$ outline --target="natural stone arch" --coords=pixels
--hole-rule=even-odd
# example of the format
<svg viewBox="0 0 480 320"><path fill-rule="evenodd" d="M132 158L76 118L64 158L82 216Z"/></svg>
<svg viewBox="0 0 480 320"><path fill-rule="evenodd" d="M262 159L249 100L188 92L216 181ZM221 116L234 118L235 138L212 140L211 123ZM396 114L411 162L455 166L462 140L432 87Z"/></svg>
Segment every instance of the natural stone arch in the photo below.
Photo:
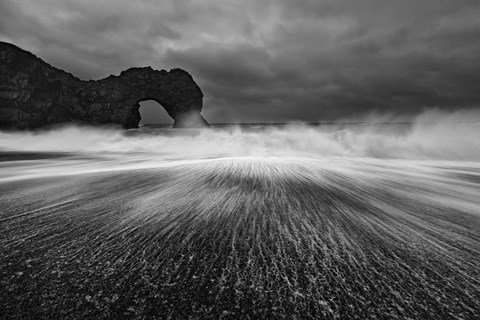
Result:
<svg viewBox="0 0 480 320"><path fill-rule="evenodd" d="M148 67L146 68L132 68L122 72L118 77L112 76L99 81L106 81L107 87L112 85L108 82L112 82L114 87L118 82L128 84L123 89L118 98L118 103L125 103L131 105L130 114L126 123L125 127L137 127L140 120L140 114L138 110L142 101L153 100L163 107L169 115L174 121L173 127L202 127L209 126L200 113L203 103L203 94L200 89L193 80L190 74L180 69L173 69L168 72L164 70L158 71Z"/></svg>
<svg viewBox="0 0 480 320"><path fill-rule="evenodd" d="M180 69L164 70L155 70L150 67L142 68L132 68L122 72L117 76L112 76L96 81L83 81L64 71L53 67L30 53L11 44L0 42L0 68L2 72L0 79L0 127L21 129L39 127L51 124L66 122L76 122L92 124L103 124L112 123L119 124L127 128L137 128L140 120L139 103L146 100L153 100L160 104L174 120L173 127L204 127L209 125L200 113L203 105L203 94L189 73Z"/></svg>

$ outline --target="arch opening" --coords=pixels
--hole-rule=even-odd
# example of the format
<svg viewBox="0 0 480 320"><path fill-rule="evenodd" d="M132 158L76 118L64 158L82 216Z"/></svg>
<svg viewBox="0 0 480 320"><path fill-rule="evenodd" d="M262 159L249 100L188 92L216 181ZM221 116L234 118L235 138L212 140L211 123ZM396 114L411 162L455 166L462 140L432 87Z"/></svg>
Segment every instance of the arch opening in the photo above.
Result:
<svg viewBox="0 0 480 320"><path fill-rule="evenodd" d="M139 111L141 119L140 118L139 126L146 125L158 125L173 126L174 120L169 116L167 112L162 105L153 100L146 100L139 103L140 107L139 106Z"/></svg>

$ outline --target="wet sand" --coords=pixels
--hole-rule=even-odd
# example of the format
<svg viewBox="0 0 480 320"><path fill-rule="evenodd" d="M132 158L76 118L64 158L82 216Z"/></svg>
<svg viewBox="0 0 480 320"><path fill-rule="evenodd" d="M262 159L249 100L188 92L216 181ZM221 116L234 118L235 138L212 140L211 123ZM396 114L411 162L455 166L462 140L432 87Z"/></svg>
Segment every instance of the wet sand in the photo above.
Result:
<svg viewBox="0 0 480 320"><path fill-rule="evenodd" d="M66 157L62 155L18 157L3 155L0 170L0 318L13 319L84 319L88 318L187 319L473 319L480 313L480 163L462 162L329 158L323 160L298 157L252 157L185 160L149 161L110 155L95 160L81 155Z"/></svg>

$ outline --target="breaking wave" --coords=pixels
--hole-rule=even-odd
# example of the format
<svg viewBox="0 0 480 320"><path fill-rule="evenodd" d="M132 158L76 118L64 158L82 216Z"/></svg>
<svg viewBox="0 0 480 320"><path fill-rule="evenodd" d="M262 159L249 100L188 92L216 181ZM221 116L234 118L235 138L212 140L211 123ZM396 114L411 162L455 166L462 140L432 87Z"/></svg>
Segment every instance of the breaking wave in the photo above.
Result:
<svg viewBox="0 0 480 320"><path fill-rule="evenodd" d="M313 126L302 124L251 127L231 126L226 128L162 130L146 131L142 130L126 131L110 127L104 128L69 125L38 132L0 132L0 151L53 152L106 153L147 153L170 159L258 156L293 156L319 158L337 156L346 157L396 158L401 159L460 160L473 161L480 160L480 111L461 111L449 113L434 110L423 113L412 122L406 123L391 122L387 123L381 122L384 118L368 119L368 123L335 124Z"/></svg>

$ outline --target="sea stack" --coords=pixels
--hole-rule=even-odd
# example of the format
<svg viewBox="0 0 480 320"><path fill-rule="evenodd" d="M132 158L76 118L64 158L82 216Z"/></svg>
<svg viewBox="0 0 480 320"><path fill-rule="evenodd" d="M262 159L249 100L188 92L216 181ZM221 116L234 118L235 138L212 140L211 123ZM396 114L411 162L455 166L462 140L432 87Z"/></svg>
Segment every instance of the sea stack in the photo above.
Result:
<svg viewBox="0 0 480 320"><path fill-rule="evenodd" d="M150 67L138 68L131 68L122 72L117 76L112 75L97 81L83 81L71 74L50 65L34 55L11 44L0 41L0 129L32 129L55 124L71 122L94 125L109 124L119 124L126 128L137 128L140 120L139 103L146 100L153 100L159 103L174 120L174 128L184 128L207 127L208 123L201 114L203 102L203 93L189 73L181 69L163 70L155 70Z"/></svg>

